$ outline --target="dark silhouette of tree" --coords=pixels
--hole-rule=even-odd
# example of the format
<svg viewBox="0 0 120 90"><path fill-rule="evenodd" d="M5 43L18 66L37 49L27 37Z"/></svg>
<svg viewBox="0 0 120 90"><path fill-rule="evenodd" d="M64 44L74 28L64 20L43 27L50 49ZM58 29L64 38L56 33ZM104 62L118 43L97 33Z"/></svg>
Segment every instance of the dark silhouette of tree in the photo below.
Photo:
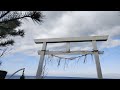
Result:
<svg viewBox="0 0 120 90"><path fill-rule="evenodd" d="M22 21L20 20L24 19L28 20L26 19L32 19L33 22L40 24L42 21L43 17L44 17L40 11L0 11L0 57L1 57L6 54L6 52L8 48L7 46L13 45L15 43L13 39L12 38L12 37L21 36L19 37L24 37L25 33L24 30L16 29L21 26ZM0 64L1 66L1 61Z"/></svg>
<svg viewBox="0 0 120 90"><path fill-rule="evenodd" d="M9 38L19 36L23 37L25 33L24 34L24 30L17 30L15 29L21 25L21 21L19 20L23 19L27 19L29 18L33 20L34 22L41 23L42 21L43 16L41 12L39 11L25 11L27 12L23 11L25 12L19 11L0 11L0 47L5 47L9 45L13 45L14 44L14 40Z"/></svg>

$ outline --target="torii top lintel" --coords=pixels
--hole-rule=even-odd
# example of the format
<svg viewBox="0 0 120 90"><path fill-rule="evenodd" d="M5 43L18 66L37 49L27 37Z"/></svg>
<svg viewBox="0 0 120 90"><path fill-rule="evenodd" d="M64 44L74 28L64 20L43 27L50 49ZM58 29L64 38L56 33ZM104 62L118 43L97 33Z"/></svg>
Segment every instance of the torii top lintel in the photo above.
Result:
<svg viewBox="0 0 120 90"><path fill-rule="evenodd" d="M105 36L89 36L77 37L73 37L59 38L53 38L39 39L34 39L35 43L38 44L46 42L47 43L56 43L69 42L85 42L98 41L107 41L108 37L108 35L103 35Z"/></svg>

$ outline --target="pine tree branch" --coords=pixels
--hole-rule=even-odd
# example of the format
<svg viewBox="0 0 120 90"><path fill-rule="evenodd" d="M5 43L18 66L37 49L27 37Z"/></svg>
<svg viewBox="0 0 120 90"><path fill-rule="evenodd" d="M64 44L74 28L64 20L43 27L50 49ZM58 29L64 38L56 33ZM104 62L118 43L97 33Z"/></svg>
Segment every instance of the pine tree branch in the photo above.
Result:
<svg viewBox="0 0 120 90"><path fill-rule="evenodd" d="M11 40L3 41L5 39L9 36L11 37L14 36L22 36L23 38L24 34L24 30L14 30L21 25L21 21L18 20L21 19L25 19L29 18L38 23L42 22L43 15L42 14L40 11L29 11L24 13L16 11L15 12L11 11L1 11L0 14L0 47L6 47L8 45L12 45L14 44L14 40Z"/></svg>
<svg viewBox="0 0 120 90"><path fill-rule="evenodd" d="M0 23L5 23L16 20L21 19L27 17L31 17L29 16L25 16L21 17L15 18L8 20L4 21L0 21Z"/></svg>
<svg viewBox="0 0 120 90"><path fill-rule="evenodd" d="M0 56L1 58L3 56L7 49L8 48L4 49Z"/></svg>
<svg viewBox="0 0 120 90"><path fill-rule="evenodd" d="M12 40L8 40L4 42L0 42L0 47L5 47L9 45L13 45L14 43L14 41Z"/></svg>
<svg viewBox="0 0 120 90"><path fill-rule="evenodd" d="M7 11L7 12L1 15L0 18L1 19L2 18L9 13L11 12L9 11Z"/></svg>
<svg viewBox="0 0 120 90"><path fill-rule="evenodd" d="M36 21L37 22L42 22L41 18L43 17L40 12L38 12L34 11L34 12L21 16L15 17L16 18L13 17L10 19L5 20L1 21L0 22L1 23L5 23L16 20L21 19L28 17L31 18L31 19Z"/></svg>
<svg viewBox="0 0 120 90"><path fill-rule="evenodd" d="M14 30L11 32L7 34L10 34L12 36L19 36L24 37L24 33L25 35L24 30L17 30L19 31Z"/></svg>

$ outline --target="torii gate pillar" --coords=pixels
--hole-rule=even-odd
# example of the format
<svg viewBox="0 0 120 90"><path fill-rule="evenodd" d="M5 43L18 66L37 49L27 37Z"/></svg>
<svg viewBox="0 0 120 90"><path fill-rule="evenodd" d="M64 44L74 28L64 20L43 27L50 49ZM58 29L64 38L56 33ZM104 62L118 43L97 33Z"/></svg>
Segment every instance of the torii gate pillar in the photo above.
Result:
<svg viewBox="0 0 120 90"><path fill-rule="evenodd" d="M92 41L93 48L94 52L95 61L96 65L97 73L98 78L101 79L103 78L102 73L102 72L100 64L99 56L98 52L97 45L96 41Z"/></svg>
<svg viewBox="0 0 120 90"><path fill-rule="evenodd" d="M42 73L44 60L46 48L47 47L47 43L45 43L47 42L43 43L42 50L41 49L42 53L41 54L39 63L37 72L36 77L36 79L41 79L42 78L41 75Z"/></svg>

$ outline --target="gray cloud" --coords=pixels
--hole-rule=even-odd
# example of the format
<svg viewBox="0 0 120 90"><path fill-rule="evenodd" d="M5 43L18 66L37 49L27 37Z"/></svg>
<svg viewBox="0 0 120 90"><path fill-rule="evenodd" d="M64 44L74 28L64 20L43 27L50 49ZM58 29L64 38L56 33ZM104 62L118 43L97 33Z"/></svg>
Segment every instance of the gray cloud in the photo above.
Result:
<svg viewBox="0 0 120 90"><path fill-rule="evenodd" d="M19 38L19 37L15 39L16 43L14 47L13 53L14 52L23 52L30 55L34 55L33 53L37 52L37 50L41 48L41 46L35 44L33 39L38 38L47 38L70 37L78 37L82 36L99 35L109 35L109 39L107 42L103 42L98 46L101 48L108 48L118 46L120 45L120 39L119 41L120 35L120 17L118 12L116 11L78 11L57 11L43 11L43 13L45 16L44 22L40 25L38 25L32 22L24 21L23 20L23 25L20 27L23 28L25 30L26 34L24 38L23 39ZM73 44L74 48L80 48L75 46L78 45L84 48L86 47L84 46L90 46L90 44L83 44L85 45L79 44ZM57 45L54 44L49 47L57 47ZM58 46L60 46L62 47L62 44Z"/></svg>

